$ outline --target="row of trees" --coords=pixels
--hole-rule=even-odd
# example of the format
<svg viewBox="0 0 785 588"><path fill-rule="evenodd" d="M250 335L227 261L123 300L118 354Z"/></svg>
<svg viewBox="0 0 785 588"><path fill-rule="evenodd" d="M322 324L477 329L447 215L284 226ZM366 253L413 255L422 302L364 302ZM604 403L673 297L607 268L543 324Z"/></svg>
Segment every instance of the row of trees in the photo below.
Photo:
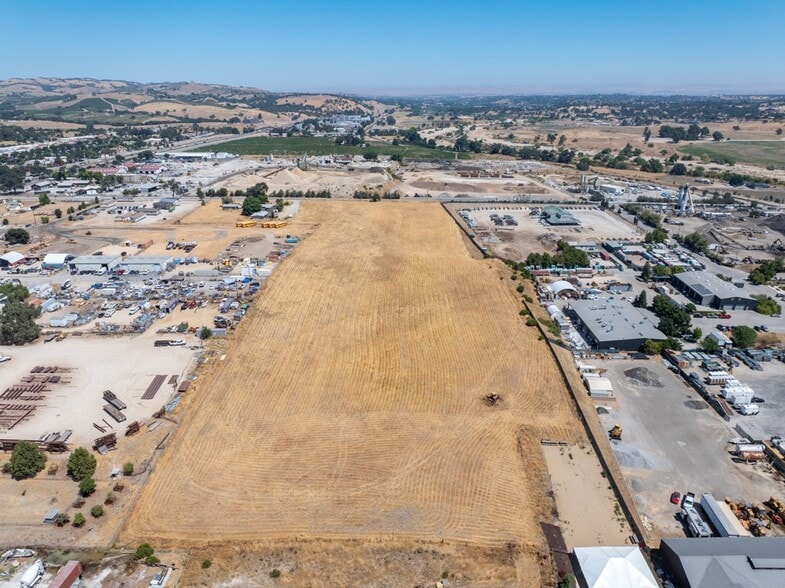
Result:
<svg viewBox="0 0 785 588"><path fill-rule="evenodd" d="M586 252L571 246L565 240L560 240L557 244L557 253L551 254L546 252L542 253L533 252L528 255L526 259L526 266L538 268L547 268L553 266L559 266L569 268L588 267L590 263L589 257Z"/></svg>
<svg viewBox="0 0 785 588"><path fill-rule="evenodd" d="M752 283L759 285L764 284L773 279L776 274L785 270L785 258L778 257L773 260L766 261L750 272L749 279Z"/></svg>
<svg viewBox="0 0 785 588"><path fill-rule="evenodd" d="M669 337L681 337L691 332L691 316L689 312L665 295L656 295L652 302L651 310L660 320L658 328L664 334Z"/></svg>

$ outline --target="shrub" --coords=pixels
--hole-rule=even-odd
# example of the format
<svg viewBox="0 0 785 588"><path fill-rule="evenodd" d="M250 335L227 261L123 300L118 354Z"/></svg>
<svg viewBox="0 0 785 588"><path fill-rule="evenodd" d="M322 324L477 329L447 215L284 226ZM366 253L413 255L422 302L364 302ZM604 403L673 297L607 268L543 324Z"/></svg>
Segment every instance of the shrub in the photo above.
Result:
<svg viewBox="0 0 785 588"><path fill-rule="evenodd" d="M147 556L144 560L145 565L150 566L155 566L159 564L160 563L160 559L153 555L149 555L151 556Z"/></svg>
<svg viewBox="0 0 785 588"><path fill-rule="evenodd" d="M44 469L46 461L46 455L34 444L27 441L19 441L14 448L8 466L8 471L14 479L18 480L35 477L38 473Z"/></svg>
<svg viewBox="0 0 785 588"><path fill-rule="evenodd" d="M532 327L537 325L537 320L533 318L529 318L526 322L526 326Z"/></svg>
<svg viewBox="0 0 785 588"><path fill-rule="evenodd" d="M84 516L81 512L77 512L74 517L73 522L73 526L78 528L83 526L85 524L86 520Z"/></svg>
<svg viewBox="0 0 785 588"><path fill-rule="evenodd" d="M96 468L96 459L88 450L83 447L79 447L70 454L68 461L67 468L68 474L72 476L74 480L79 481L92 476L95 472Z"/></svg>
<svg viewBox="0 0 785 588"><path fill-rule="evenodd" d="M202 569L209 569L212 565L212 563L210 559L204 559L201 565Z"/></svg>
<svg viewBox="0 0 785 588"><path fill-rule="evenodd" d="M70 522L70 516L66 513L58 513L55 518L54 522L58 527L62 527Z"/></svg>
<svg viewBox="0 0 785 588"><path fill-rule="evenodd" d="M155 549L148 543L141 543L138 547L134 554L134 559L139 560L144 559L148 557L153 555Z"/></svg>
<svg viewBox="0 0 785 588"><path fill-rule="evenodd" d="M523 293L524 289L524 286L521 284L520 284L516 287L516 291L519 293Z"/></svg>
<svg viewBox="0 0 785 588"><path fill-rule="evenodd" d="M112 490L115 492L122 492L124 489L124 484L120 482L116 482L113 487Z"/></svg>
<svg viewBox="0 0 785 588"><path fill-rule="evenodd" d="M84 498L80 497L78 497L73 501L72 506L74 508L80 508L84 506L85 502Z"/></svg>
<svg viewBox="0 0 785 588"><path fill-rule="evenodd" d="M123 465L123 473L125 476L129 476L133 474L134 470L134 466L133 462L128 462Z"/></svg>
<svg viewBox="0 0 785 588"><path fill-rule="evenodd" d="M99 518L104 515L104 510L102 506L101 505L97 505L91 508L90 514L95 518Z"/></svg>
<svg viewBox="0 0 785 588"><path fill-rule="evenodd" d="M281 572L279 569L275 568L269 573L270 577L274 579L280 577L281 573Z"/></svg>
<svg viewBox="0 0 785 588"><path fill-rule="evenodd" d="M106 497L104 503L105 505L109 505L113 504L116 500L116 496L111 492L109 492Z"/></svg>
<svg viewBox="0 0 785 588"><path fill-rule="evenodd" d="M96 483L94 479L89 477L82 479L79 483L79 494L84 497L90 496L94 492L96 488Z"/></svg>

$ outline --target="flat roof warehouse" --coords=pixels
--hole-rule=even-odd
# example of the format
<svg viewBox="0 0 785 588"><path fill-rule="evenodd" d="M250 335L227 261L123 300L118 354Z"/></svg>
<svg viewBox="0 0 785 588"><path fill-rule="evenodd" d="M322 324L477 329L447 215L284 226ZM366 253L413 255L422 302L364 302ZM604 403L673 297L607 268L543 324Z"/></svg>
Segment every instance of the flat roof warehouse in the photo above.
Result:
<svg viewBox="0 0 785 588"><path fill-rule="evenodd" d="M577 325L584 334L588 335L594 348L603 349L637 350L647 340L660 341L666 339L665 335L657 328L653 314L646 310L636 308L625 301L612 301L574 300L569 303L569 310L577 320Z"/></svg>

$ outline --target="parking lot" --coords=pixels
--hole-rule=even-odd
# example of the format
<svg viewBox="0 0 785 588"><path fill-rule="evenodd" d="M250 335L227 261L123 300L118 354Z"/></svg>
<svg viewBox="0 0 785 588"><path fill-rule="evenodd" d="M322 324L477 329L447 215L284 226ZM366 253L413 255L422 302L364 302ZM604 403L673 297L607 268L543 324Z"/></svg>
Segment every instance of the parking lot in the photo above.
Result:
<svg viewBox="0 0 785 588"><path fill-rule="evenodd" d="M615 423L623 427L622 440L613 444L617 458L642 516L649 520L654 535L678 537L684 534L682 524L676 516L678 507L668 502L672 491L714 494L719 500L728 495L737 500L761 501L773 495L781 496L785 490L785 484L762 465L735 464L728 453L731 446L727 441L740 435L713 411L703 399L678 376L667 369L659 358L648 360L617 360L591 361L599 368L605 369L614 386L615 400L597 400L601 421L608 431Z"/></svg>
<svg viewBox="0 0 785 588"><path fill-rule="evenodd" d="M777 360L760 362L763 371L755 371L743 364L733 368L733 376L743 383L749 386L755 391L755 395L766 401L759 405L761 411L756 415L748 416L734 415L731 420L732 425L738 424L752 437L757 440L769 439L773 435L785 435L785 384L785 363ZM709 389L720 389L717 385Z"/></svg>

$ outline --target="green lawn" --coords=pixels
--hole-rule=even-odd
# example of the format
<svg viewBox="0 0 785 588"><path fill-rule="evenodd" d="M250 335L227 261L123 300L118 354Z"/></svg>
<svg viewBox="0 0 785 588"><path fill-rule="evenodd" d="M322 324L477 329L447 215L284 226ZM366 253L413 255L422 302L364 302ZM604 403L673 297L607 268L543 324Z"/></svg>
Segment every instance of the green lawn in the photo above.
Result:
<svg viewBox="0 0 785 588"><path fill-rule="evenodd" d="M698 157L705 155L710 158L729 158L738 163L744 163L764 167L772 166L776 168L785 169L785 142L779 141L731 141L727 142L686 145L679 147L679 151Z"/></svg>
<svg viewBox="0 0 785 588"><path fill-rule="evenodd" d="M243 139L233 140L224 143L197 148L195 151L222 151L239 155L304 154L315 156L338 154L362 155L372 150L382 156L388 156L399 154L404 157L420 159L450 160L455 159L456 153L441 149L432 149L415 146L393 145L389 143L379 141L373 142L369 141L369 147L355 147L336 145L333 139L325 137L251 137ZM469 159L469 154L459 152L458 159Z"/></svg>

